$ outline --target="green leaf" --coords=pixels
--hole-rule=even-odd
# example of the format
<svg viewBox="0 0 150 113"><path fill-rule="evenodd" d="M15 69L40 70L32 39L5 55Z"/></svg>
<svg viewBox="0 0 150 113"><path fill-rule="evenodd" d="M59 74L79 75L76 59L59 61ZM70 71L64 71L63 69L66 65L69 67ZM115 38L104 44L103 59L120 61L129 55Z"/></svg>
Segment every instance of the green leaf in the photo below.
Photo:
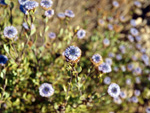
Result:
<svg viewBox="0 0 150 113"><path fill-rule="evenodd" d="M34 29L31 29L31 31L30 35L33 35L36 31L35 27Z"/></svg>
<svg viewBox="0 0 150 113"><path fill-rule="evenodd" d="M5 43L4 45L4 49L9 55L9 50L8 45L7 47Z"/></svg>
<svg viewBox="0 0 150 113"><path fill-rule="evenodd" d="M79 74L82 70L82 67L79 67L78 65L77 70Z"/></svg>
<svg viewBox="0 0 150 113"><path fill-rule="evenodd" d="M49 29L49 26L46 26L45 31L46 33Z"/></svg>
<svg viewBox="0 0 150 113"><path fill-rule="evenodd" d="M64 86L63 84L63 88L66 93L67 91L65 84Z"/></svg>

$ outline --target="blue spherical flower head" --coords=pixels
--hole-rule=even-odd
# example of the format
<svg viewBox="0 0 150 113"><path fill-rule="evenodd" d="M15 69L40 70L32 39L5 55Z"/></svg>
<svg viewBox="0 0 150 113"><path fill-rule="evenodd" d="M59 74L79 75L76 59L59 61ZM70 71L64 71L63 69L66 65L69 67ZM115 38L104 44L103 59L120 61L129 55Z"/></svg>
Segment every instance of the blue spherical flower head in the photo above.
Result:
<svg viewBox="0 0 150 113"><path fill-rule="evenodd" d="M102 56L98 54L94 54L91 59L91 62L96 66L97 66L103 63L103 61Z"/></svg>
<svg viewBox="0 0 150 113"><path fill-rule="evenodd" d="M133 69L133 64L128 64L127 67L128 71L132 71Z"/></svg>
<svg viewBox="0 0 150 113"><path fill-rule="evenodd" d="M130 42L134 42L134 37L132 35L128 35L127 37Z"/></svg>
<svg viewBox="0 0 150 113"><path fill-rule="evenodd" d="M141 36L136 36L135 39L138 43L139 42L141 41Z"/></svg>
<svg viewBox="0 0 150 113"><path fill-rule="evenodd" d="M112 24L108 24L108 28L109 30L113 30L114 28Z"/></svg>
<svg viewBox="0 0 150 113"><path fill-rule="evenodd" d="M129 85L131 84L131 79L129 78L130 79L126 79L126 84Z"/></svg>
<svg viewBox="0 0 150 113"><path fill-rule="evenodd" d="M119 85L115 83L111 83L109 86L107 91L110 96L114 98L117 98L120 94L120 89Z"/></svg>
<svg viewBox="0 0 150 113"><path fill-rule="evenodd" d="M66 16L65 13L58 13L57 15L59 19L63 20L63 18L64 20Z"/></svg>
<svg viewBox="0 0 150 113"><path fill-rule="evenodd" d="M139 67L138 67L133 70L133 74L137 75L141 75L142 73L142 69Z"/></svg>
<svg viewBox="0 0 150 113"><path fill-rule="evenodd" d="M43 97L49 97L53 95L54 94L54 90L51 84L47 83L43 83L39 88L39 94Z"/></svg>
<svg viewBox="0 0 150 113"><path fill-rule="evenodd" d="M37 7L39 6L38 2L34 1L27 1L24 5L24 6L27 11L33 10Z"/></svg>
<svg viewBox="0 0 150 113"><path fill-rule="evenodd" d="M30 0L18 0L19 4L21 5L25 5L26 2Z"/></svg>
<svg viewBox="0 0 150 113"><path fill-rule="evenodd" d="M150 107L147 107L146 109L146 113L150 113Z"/></svg>
<svg viewBox="0 0 150 113"><path fill-rule="evenodd" d="M131 101L134 103L138 103L138 98L136 96L132 96L134 97L131 97Z"/></svg>
<svg viewBox="0 0 150 113"><path fill-rule="evenodd" d="M45 11L45 16L49 18L51 18L54 14L54 10L50 9L52 10Z"/></svg>
<svg viewBox="0 0 150 113"><path fill-rule="evenodd" d="M124 99L127 97L126 93L122 91L120 93L120 97Z"/></svg>
<svg viewBox="0 0 150 113"><path fill-rule="evenodd" d="M28 31L29 29L30 31L30 28L28 24L24 22L22 25L24 29ZM32 22L31 29L31 30L35 29L35 27L33 23Z"/></svg>
<svg viewBox="0 0 150 113"><path fill-rule="evenodd" d="M122 14L119 19L120 19L121 22L125 22L126 20L126 19Z"/></svg>
<svg viewBox="0 0 150 113"><path fill-rule="evenodd" d="M77 35L78 39L81 39L85 37L86 35L86 31L82 29L81 29L77 31Z"/></svg>
<svg viewBox="0 0 150 113"><path fill-rule="evenodd" d="M118 8L119 6L119 5L118 1L113 1L113 3L112 3L115 8Z"/></svg>
<svg viewBox="0 0 150 113"><path fill-rule="evenodd" d="M106 58L105 60L105 64L106 63L110 65L112 65L112 59L110 58Z"/></svg>
<svg viewBox="0 0 150 113"><path fill-rule="evenodd" d="M103 19L99 19L98 22L98 23L100 26L104 26L105 25L105 21Z"/></svg>
<svg viewBox="0 0 150 113"><path fill-rule="evenodd" d="M98 70L103 73L110 73L112 70L110 65L106 63L103 63L98 66Z"/></svg>
<svg viewBox="0 0 150 113"><path fill-rule="evenodd" d="M135 97L136 96L140 96L141 92L141 91L136 89L134 92Z"/></svg>
<svg viewBox="0 0 150 113"><path fill-rule="evenodd" d="M16 37L18 33L17 29L16 28L12 26L7 26L9 27L5 27L4 32L4 36L7 38L11 39Z"/></svg>
<svg viewBox="0 0 150 113"><path fill-rule="evenodd" d="M139 35L139 31L135 28L131 28L130 31L133 36L138 36Z"/></svg>
<svg viewBox="0 0 150 113"><path fill-rule="evenodd" d="M0 0L0 6L7 6L7 3L6 5L5 0Z"/></svg>
<svg viewBox="0 0 150 113"><path fill-rule="evenodd" d="M141 2L137 1L134 1L134 4L135 6L140 8L142 6Z"/></svg>
<svg viewBox="0 0 150 113"><path fill-rule="evenodd" d="M20 5L20 11L26 15L28 15L28 10L25 9L24 5Z"/></svg>
<svg viewBox="0 0 150 113"><path fill-rule="evenodd" d="M121 104L122 103L122 99L121 101L120 97L115 97L117 98L113 98L113 101L117 104Z"/></svg>
<svg viewBox="0 0 150 113"><path fill-rule="evenodd" d="M110 45L110 40L106 38L103 40L103 44L105 48L106 47Z"/></svg>
<svg viewBox="0 0 150 113"><path fill-rule="evenodd" d="M147 67L149 64L149 57L145 54L143 54L141 58L142 60L145 64Z"/></svg>
<svg viewBox="0 0 150 113"><path fill-rule="evenodd" d="M119 62L122 58L122 55L121 54L117 54L116 57L116 58Z"/></svg>
<svg viewBox="0 0 150 113"><path fill-rule="evenodd" d="M3 55L0 55L0 65L2 65L2 66L6 64L8 60L7 56Z"/></svg>
<svg viewBox="0 0 150 113"><path fill-rule="evenodd" d="M76 17L75 16L75 15L73 11L71 10L66 10L65 13L66 16L70 18Z"/></svg>
<svg viewBox="0 0 150 113"><path fill-rule="evenodd" d="M135 27L136 25L136 20L135 19L131 19L130 22L131 26Z"/></svg>
<svg viewBox="0 0 150 113"><path fill-rule="evenodd" d="M64 55L66 59L66 61L72 62L73 63L77 63L79 60L81 56L81 51L78 47L74 46L70 46L65 50Z"/></svg>
<svg viewBox="0 0 150 113"><path fill-rule="evenodd" d="M104 83L108 85L111 83L111 78L109 77L105 77L104 79Z"/></svg>
<svg viewBox="0 0 150 113"><path fill-rule="evenodd" d="M55 39L56 38L56 34L54 32L50 32L48 36L49 36L50 39Z"/></svg>
<svg viewBox="0 0 150 113"><path fill-rule="evenodd" d="M51 9L52 5L53 5L53 1L51 0L41 0L41 4L40 2L41 7L45 10L47 10Z"/></svg>

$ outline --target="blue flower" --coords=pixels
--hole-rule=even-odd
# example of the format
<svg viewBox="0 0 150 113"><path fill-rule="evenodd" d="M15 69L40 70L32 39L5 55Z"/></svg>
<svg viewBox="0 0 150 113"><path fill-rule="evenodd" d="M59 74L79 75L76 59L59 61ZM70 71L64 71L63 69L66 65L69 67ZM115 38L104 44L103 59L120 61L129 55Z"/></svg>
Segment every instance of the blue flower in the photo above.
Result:
<svg viewBox="0 0 150 113"><path fill-rule="evenodd" d="M7 4L6 5L5 0L0 0L0 5L6 6Z"/></svg>
<svg viewBox="0 0 150 113"><path fill-rule="evenodd" d="M58 18L63 19L66 17L65 13L59 13L57 14Z"/></svg>
<svg viewBox="0 0 150 113"><path fill-rule="evenodd" d="M91 59L92 63L96 66L97 66L103 63L103 61L102 56L98 54L94 54Z"/></svg>
<svg viewBox="0 0 150 113"><path fill-rule="evenodd" d="M73 11L71 10L66 10L65 13L66 16L71 18L75 17L75 15Z"/></svg>
<svg viewBox="0 0 150 113"><path fill-rule="evenodd" d="M104 79L104 83L108 85L109 84L111 83L111 78L109 77L105 77Z"/></svg>
<svg viewBox="0 0 150 113"><path fill-rule="evenodd" d="M77 37L80 39L84 38L86 35L86 31L82 29L81 29L77 31Z"/></svg>
<svg viewBox="0 0 150 113"><path fill-rule="evenodd" d="M134 1L134 5L138 7L141 7L142 6L141 2L137 1Z"/></svg>
<svg viewBox="0 0 150 113"><path fill-rule="evenodd" d="M139 31L135 28L131 28L130 31L133 36L138 36L139 35Z"/></svg>
<svg viewBox="0 0 150 113"><path fill-rule="evenodd" d="M24 5L25 9L28 11L32 10L39 6L38 2L34 1L27 1Z"/></svg>
<svg viewBox="0 0 150 113"><path fill-rule="evenodd" d="M70 46L65 50L64 55L67 61L69 61L78 62L81 55L81 51L78 47L74 46Z"/></svg>
<svg viewBox="0 0 150 113"><path fill-rule="evenodd" d="M11 39L16 37L18 33L17 29L13 26L7 26L9 27L5 27L4 32L4 36L7 38Z"/></svg>
<svg viewBox="0 0 150 113"><path fill-rule="evenodd" d="M110 96L116 98L120 95L120 89L119 85L115 83L111 83L109 86L107 91Z"/></svg>
<svg viewBox="0 0 150 113"><path fill-rule="evenodd" d="M150 107L147 107L146 109L146 113L150 113Z"/></svg>
<svg viewBox="0 0 150 113"><path fill-rule="evenodd" d="M125 92L121 91L120 93L120 97L124 99L125 99L127 95L126 94Z"/></svg>
<svg viewBox="0 0 150 113"><path fill-rule="evenodd" d="M47 83L43 83L39 88L39 94L43 97L49 97L53 95L54 94L54 90L51 84Z"/></svg>
<svg viewBox="0 0 150 113"><path fill-rule="evenodd" d="M110 40L106 38L103 40L104 47L105 46L106 47L110 45Z"/></svg>
<svg viewBox="0 0 150 113"><path fill-rule="evenodd" d="M21 12L25 14L26 16L28 13L28 9L27 11L23 5L19 5L21 6L19 7Z"/></svg>
<svg viewBox="0 0 150 113"><path fill-rule="evenodd" d="M21 5L25 5L26 2L30 0L18 0L19 4Z"/></svg>
<svg viewBox="0 0 150 113"><path fill-rule="evenodd" d="M51 17L54 15L54 10L50 9L52 10L45 11L45 16L50 18Z"/></svg>
<svg viewBox="0 0 150 113"><path fill-rule="evenodd" d="M56 38L56 34L54 32L50 32L48 36L49 36L50 39L55 39Z"/></svg>
<svg viewBox="0 0 150 113"><path fill-rule="evenodd" d="M136 96L133 96L132 98L131 96L131 100L133 103L137 103L138 102L138 98Z"/></svg>
<svg viewBox="0 0 150 113"><path fill-rule="evenodd" d="M112 3L114 7L117 7L115 8L119 7L119 5L118 1L113 1L113 3Z"/></svg>
<svg viewBox="0 0 150 113"><path fill-rule="evenodd" d="M112 70L110 65L106 63L103 63L98 66L98 70L103 73L110 73Z"/></svg>
<svg viewBox="0 0 150 113"><path fill-rule="evenodd" d="M49 0L41 0L41 4L40 2L41 7L45 10L48 10L52 7L53 1Z"/></svg>
<svg viewBox="0 0 150 113"><path fill-rule="evenodd" d="M3 55L0 55L0 65L2 65L2 66L6 64L8 60L7 56Z"/></svg>

